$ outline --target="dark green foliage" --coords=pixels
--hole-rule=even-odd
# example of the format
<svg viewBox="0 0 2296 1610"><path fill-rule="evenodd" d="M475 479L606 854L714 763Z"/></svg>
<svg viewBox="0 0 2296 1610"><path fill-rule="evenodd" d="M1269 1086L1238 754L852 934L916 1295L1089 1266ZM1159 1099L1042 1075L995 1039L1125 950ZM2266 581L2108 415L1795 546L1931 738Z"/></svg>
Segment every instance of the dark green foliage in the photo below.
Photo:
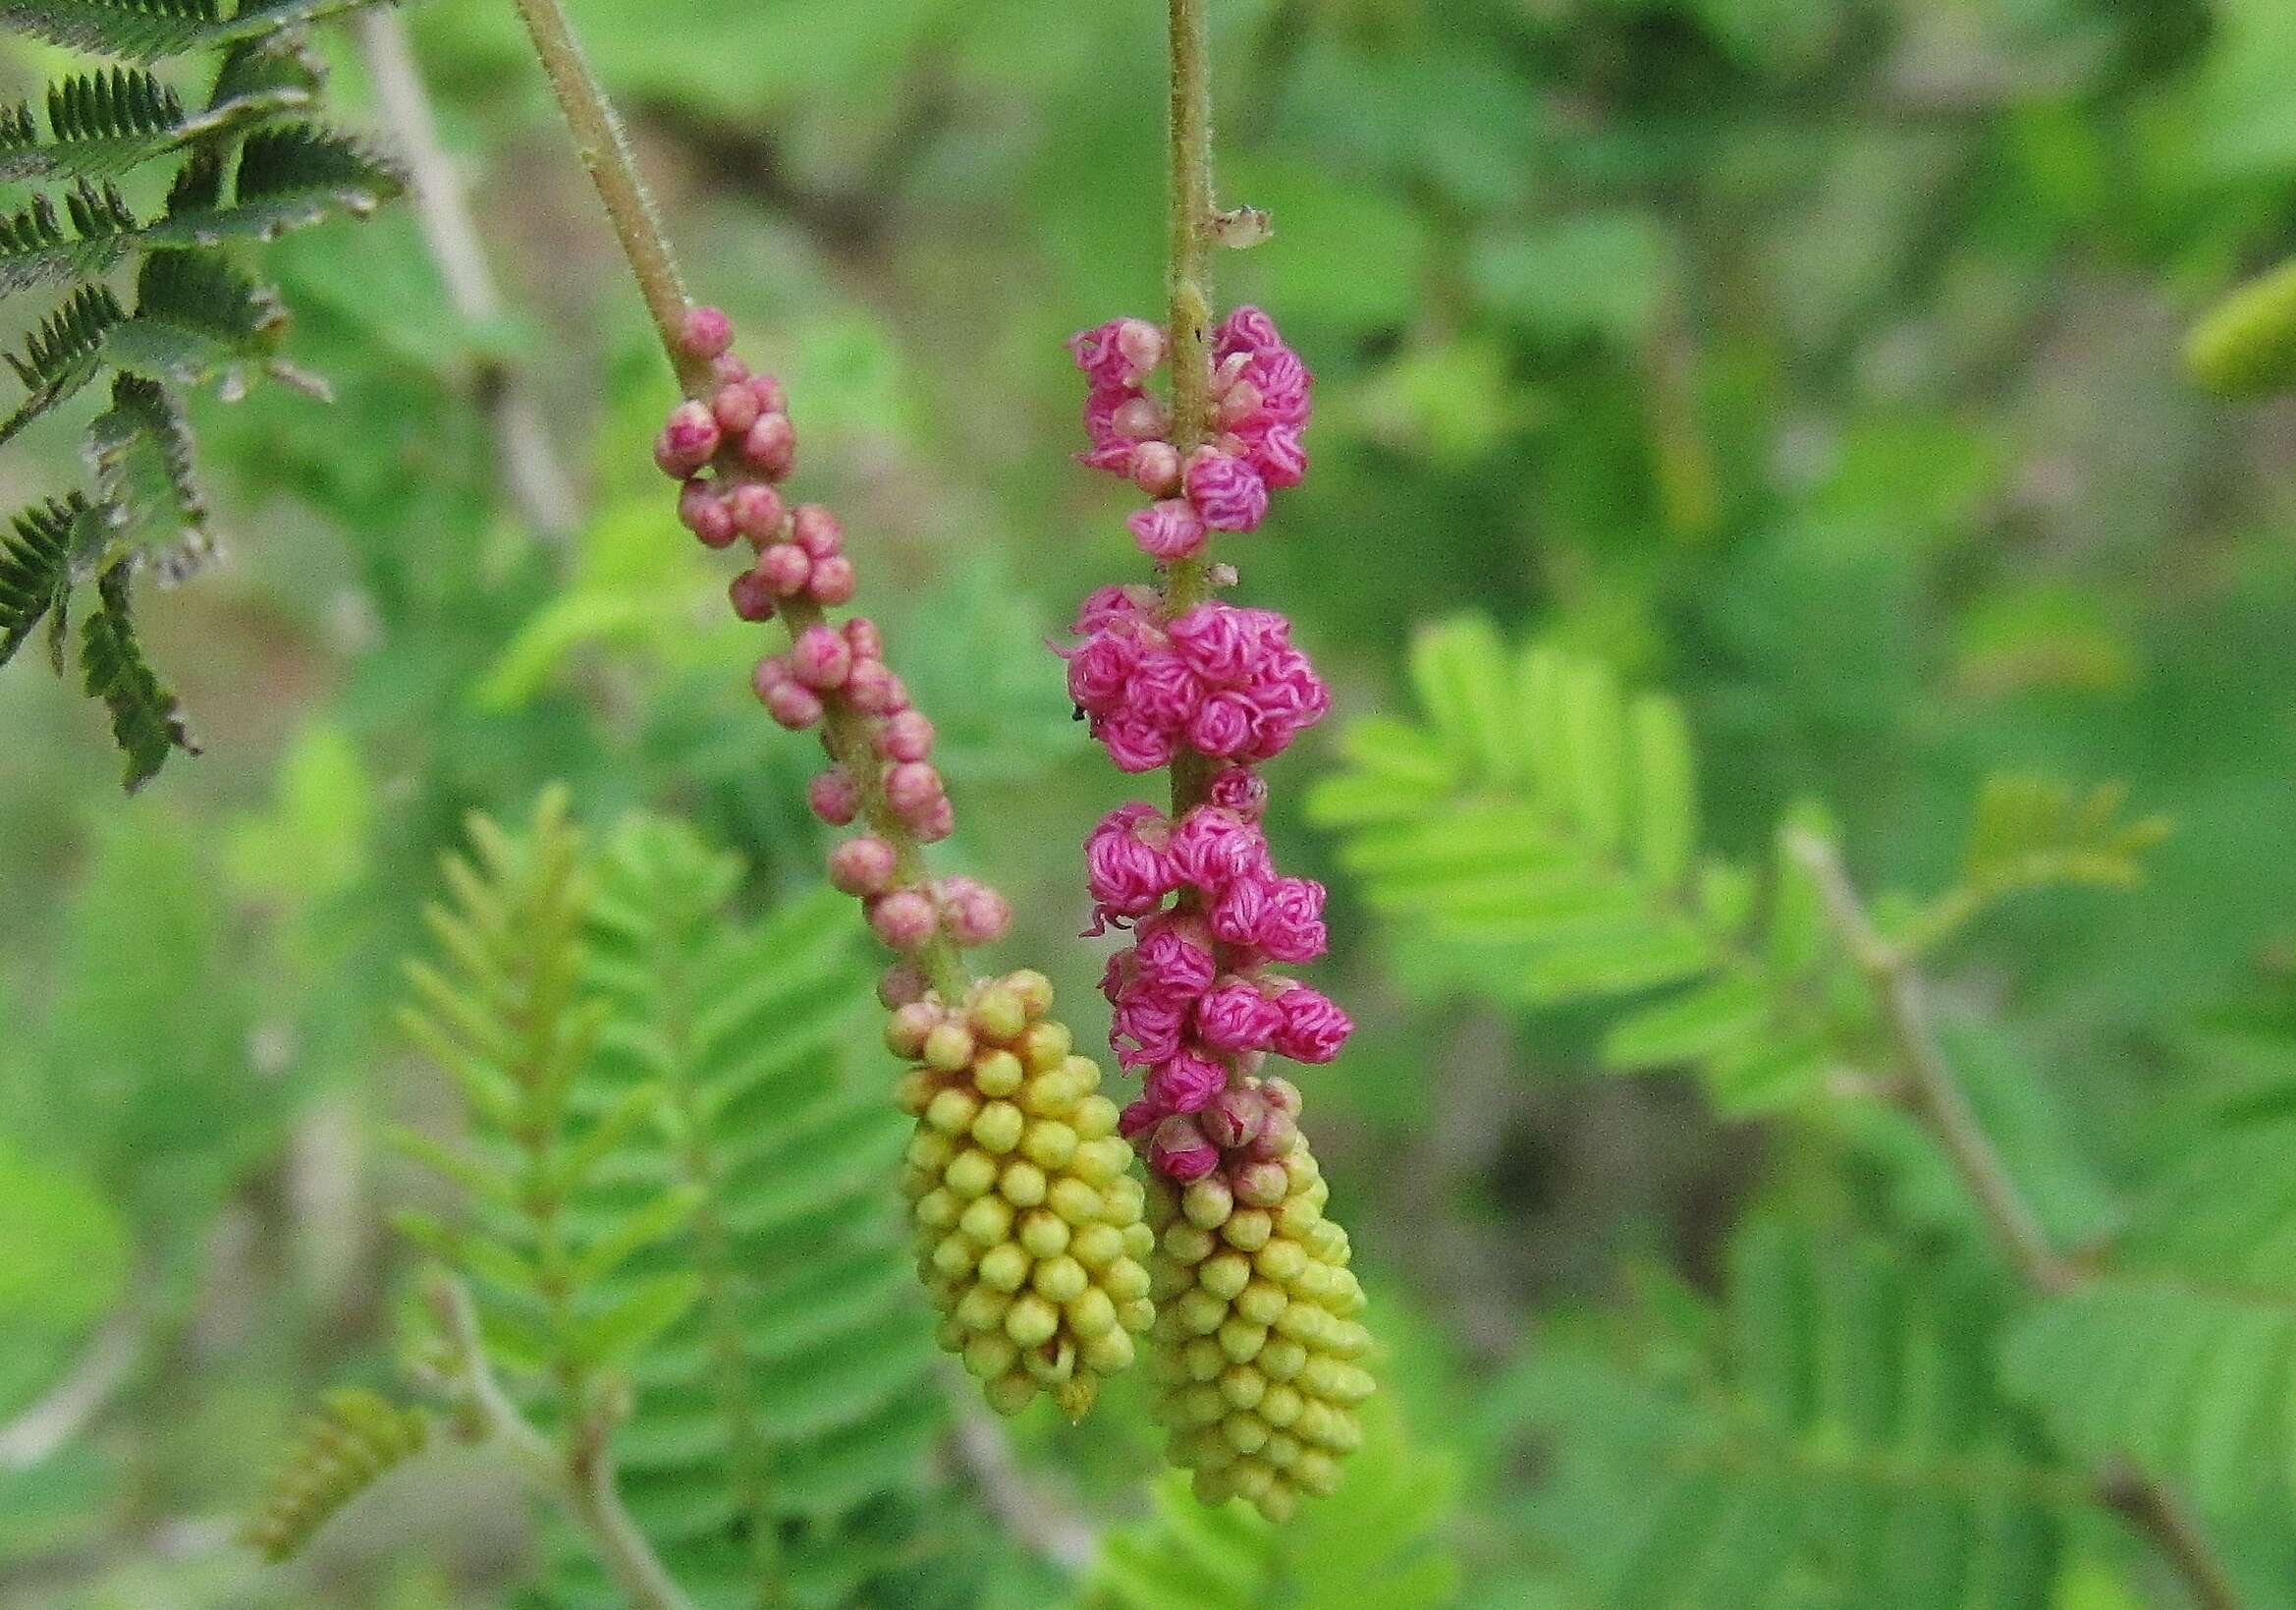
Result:
<svg viewBox="0 0 2296 1610"><path fill-rule="evenodd" d="M233 401L261 373L324 391L277 358L288 317L281 299L226 253L235 242L264 242L339 211L362 218L402 187L392 166L352 138L307 118L320 82L298 30L308 20L350 8L343 2L240 0L229 16L211 0L72 0L0 6L0 24L64 45L140 63L201 49L220 58L204 107L192 112L175 87L145 67L116 66L59 79L47 88L45 139L27 102L0 111L0 181L64 182L62 190L38 189L0 224L0 297L63 286L64 303L37 322L21 356L7 356L27 394L0 424L2 444L113 370L112 404L89 424L86 447L99 514L83 528L97 538L73 566L76 580L152 559L170 580L182 580L209 555L205 505L192 480L191 432L179 393L213 383ZM136 738L129 775L144 781L169 749L153 738L156 683L125 634L124 617L88 641L90 686L112 702L115 733ZM121 184L162 161L176 164L162 211L140 216ZM129 314L105 278L137 258L136 309ZM4 627L11 651L22 638L14 622Z"/></svg>
<svg viewBox="0 0 2296 1610"><path fill-rule="evenodd" d="M200 752L173 693L158 678L144 658L136 637L130 606L133 567L123 561L105 569L98 581L98 604L82 626L81 662L84 693L101 700L110 713L113 736L125 758L124 785L131 794L156 775L171 752L178 749L194 755Z"/></svg>
<svg viewBox="0 0 2296 1610"><path fill-rule="evenodd" d="M0 666L7 662L50 611L62 612L67 607L71 579L71 557L75 540L89 510L84 498L76 493L66 499L33 506L15 516L12 535L0 537Z"/></svg>
<svg viewBox="0 0 2296 1610"><path fill-rule="evenodd" d="M1623 1365L1583 1344L1541 1350L1491 1406L1520 1442L1549 1450L1553 1476L1536 1505L1534 1526L1589 1607L1734 1610L1772 1604L1846 1610L2050 1609L2070 1520L2092 1503L2087 1478L2052 1455L1993 1384L1991 1356L2001 1315L1990 1273L1884 1245L1757 1221L1737 1233L1724 1305L1647 1314L1635 1363Z"/></svg>

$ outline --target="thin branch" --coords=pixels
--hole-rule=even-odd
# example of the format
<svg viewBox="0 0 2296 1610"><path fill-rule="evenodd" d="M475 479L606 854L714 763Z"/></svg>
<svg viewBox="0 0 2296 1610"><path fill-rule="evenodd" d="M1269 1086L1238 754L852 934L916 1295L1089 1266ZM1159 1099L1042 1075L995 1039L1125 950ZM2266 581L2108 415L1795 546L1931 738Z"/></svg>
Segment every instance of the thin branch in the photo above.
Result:
<svg viewBox="0 0 2296 1610"><path fill-rule="evenodd" d="M453 307L465 322L479 327L501 318L505 304L486 259L465 187L440 135L437 120L400 13L386 7L360 11L355 24L365 66L409 175L419 227ZM512 366L489 352L477 358L472 388L494 433L511 499L537 537L554 550L563 550L575 534L580 519L568 472L560 462L539 414Z"/></svg>
<svg viewBox="0 0 2296 1610"><path fill-rule="evenodd" d="M2056 1250L1971 1108L1929 1027L1923 980L1912 952L1879 933L1833 844L1820 835L1795 829L1786 835L1786 849L1812 876L1820 891L1831 924L1879 1001L1906 1083L1904 1100L1941 1148L1996 1242L2026 1283L2042 1293L2059 1293L2075 1288L2087 1278L2083 1269ZM2241 1610L2240 1594L2198 1525L2169 1490L2126 1465L2116 1464L2096 1484L2099 1498L2150 1537L2203 1610Z"/></svg>
<svg viewBox="0 0 2296 1610"><path fill-rule="evenodd" d="M986 1507L1015 1539L1062 1572L1075 1576L1088 1568L1099 1553L1099 1529L1087 1519L1031 1480L1016 1460L1002 1422L982 1410L969 1381L961 1381L953 1395L956 1418L954 1443L957 1461L978 1490Z"/></svg>
<svg viewBox="0 0 2296 1610"><path fill-rule="evenodd" d="M453 1353L452 1387L480 1421L489 1439L504 1445L535 1484L562 1502L589 1534L608 1573L629 1597L635 1610L696 1610L692 1602L671 1577L621 1499L608 1445L613 1419L602 1412L586 1412L571 1428L569 1446L562 1448L528 1422L504 1392L484 1347L472 1299L459 1282L441 1276L426 1291Z"/></svg>
<svg viewBox="0 0 2296 1610"><path fill-rule="evenodd" d="M76 1366L48 1393L0 1427L0 1471L24 1471L39 1465L69 1443L128 1378L143 1349L143 1320L139 1312L120 1313L103 1325Z"/></svg>
<svg viewBox="0 0 2296 1610"><path fill-rule="evenodd" d="M1213 174L1207 0L1169 0L1171 78L1169 131L1169 339L1173 380L1170 440L1183 460L1213 434L1209 337L1212 305L1211 256L1217 217ZM1175 560L1168 565L1163 591L1165 614L1175 617L1204 601L1211 593L1210 561L1200 556ZM1172 763L1172 818L1176 821L1207 797L1213 766L1193 749L1182 749Z"/></svg>

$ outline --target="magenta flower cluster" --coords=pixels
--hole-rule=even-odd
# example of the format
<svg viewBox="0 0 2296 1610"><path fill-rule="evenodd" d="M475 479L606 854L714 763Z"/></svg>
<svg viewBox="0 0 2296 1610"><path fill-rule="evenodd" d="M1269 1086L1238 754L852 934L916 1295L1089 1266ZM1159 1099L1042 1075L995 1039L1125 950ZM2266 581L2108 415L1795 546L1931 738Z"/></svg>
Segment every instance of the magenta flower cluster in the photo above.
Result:
<svg viewBox="0 0 2296 1610"><path fill-rule="evenodd" d="M1083 639L1066 654L1069 694L1120 770L1135 773L1166 766L1182 749L1246 765L1270 759L1329 710L1329 691L1305 656L1289 642L1289 622L1275 612L1208 601L1168 622L1158 617L1154 590L1146 587L1108 587L1087 598L1073 629Z"/></svg>
<svg viewBox="0 0 2296 1610"><path fill-rule="evenodd" d="M1332 1061L1353 1029L1346 1013L1323 993L1272 968L1312 962L1328 948L1322 885L1279 872L1260 825L1268 791L1255 769L1328 712L1331 695L1278 613L1209 600L1172 616L1151 586L1109 586L1087 598L1072 629L1080 641L1065 652L1070 696L1121 771L1149 772L1188 752L1218 762L1204 798L1175 820L1144 802L1121 805L1102 820L1085 843L1094 933L1129 927L1134 942L1112 958L1103 979L1119 1063L1143 1075L1143 1093L1122 1112L1121 1130L1166 1177L1191 1182L1223 1169L1238 1199L1264 1206L1281 1200L1300 1104L1296 1088L1262 1072L1271 1055L1309 1065ZM1141 387L1169 351L1164 332L1138 319L1117 320L1074 337L1070 348L1088 379L1086 464L1130 476L1160 500L1130 522L1142 548L1163 561L1196 558L1210 529L1250 530L1265 514L1269 488L1295 485L1306 466L1298 437L1306 417L1309 375L1261 311L1244 307L1219 327L1212 355L1220 435L1184 460L1164 436L1168 419Z"/></svg>
<svg viewBox="0 0 2296 1610"><path fill-rule="evenodd" d="M1011 910L994 888L960 875L928 881L913 872L912 847L946 839L954 829L954 810L932 756L936 733L885 660L882 634L866 616L832 624L822 611L850 601L856 582L838 519L821 504L786 504L779 486L793 471L796 440L780 382L754 373L731 352L734 331L718 308L689 310L679 338L687 356L709 362L715 388L707 401L686 400L672 411L654 444L657 466L681 482L679 519L707 547L724 550L744 539L755 558L728 587L733 610L744 621L785 620L792 646L759 660L752 689L775 721L793 731L820 728L833 764L809 785L809 804L823 821L842 827L865 818L868 830L839 845L828 860L831 882L862 900L873 929L890 948L912 956L941 933L962 947L989 943L1010 927ZM916 1000L925 988L914 969L902 966L887 976L887 994Z"/></svg>
<svg viewBox="0 0 2296 1610"><path fill-rule="evenodd" d="M1168 356L1166 333L1137 317L1115 320L1070 338L1069 349L1089 384L1082 417L1091 446L1078 455L1080 462L1129 479L1155 501L1131 517L1127 526L1142 550L1162 562L1200 554L1211 531L1255 530L1267 514L1271 491L1296 485L1305 474L1306 457L1300 439L1309 416L1311 376L1264 311L1242 306L1214 333L1210 398L1216 434L1184 457L1170 439L1171 413L1143 388Z"/></svg>

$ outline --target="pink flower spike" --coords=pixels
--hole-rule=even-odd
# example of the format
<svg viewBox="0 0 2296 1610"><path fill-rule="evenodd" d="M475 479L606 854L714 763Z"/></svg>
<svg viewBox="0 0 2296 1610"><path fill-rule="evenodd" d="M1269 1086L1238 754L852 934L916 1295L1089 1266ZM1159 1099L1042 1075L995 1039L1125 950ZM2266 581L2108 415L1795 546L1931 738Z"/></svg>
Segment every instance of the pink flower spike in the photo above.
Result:
<svg viewBox="0 0 2296 1610"><path fill-rule="evenodd" d="M900 889L876 898L868 906L868 919L873 930L889 948L905 953L921 949L937 930L937 916L931 901L922 893L913 889Z"/></svg>
<svg viewBox="0 0 2296 1610"><path fill-rule="evenodd" d="M1120 807L1101 820L1088 837L1085 845L1088 886L1095 903L1094 934L1155 911L1165 897L1178 886L1177 870L1167 852L1151 839L1169 836L1169 825L1153 806L1137 803Z"/></svg>
<svg viewBox="0 0 2296 1610"><path fill-rule="evenodd" d="M1177 1054L1184 1036L1186 1010L1184 1002L1169 1002L1129 991L1116 1009L1112 1020L1111 1044L1118 1052L1120 1066L1129 1069L1152 1065Z"/></svg>
<svg viewBox="0 0 2296 1610"><path fill-rule="evenodd" d="M1286 877L1276 879L1269 891L1268 911L1258 927L1258 943L1272 958L1285 963L1305 963L1321 956L1328 947L1328 936L1322 914L1326 892L1322 884L1311 880Z"/></svg>
<svg viewBox="0 0 2296 1610"><path fill-rule="evenodd" d="M841 554L814 561L809 574L808 592L814 601L824 607L835 607L848 602L856 591L857 580L852 563Z"/></svg>
<svg viewBox="0 0 2296 1610"><path fill-rule="evenodd" d="M1208 529L1189 502L1168 498L1132 515L1126 524L1142 552L1163 562L1193 557L1203 549Z"/></svg>
<svg viewBox="0 0 2296 1610"><path fill-rule="evenodd" d="M739 530L755 547L762 550L778 536L785 521L785 508L779 493L771 486L757 481L746 481L734 488L728 498L728 506Z"/></svg>
<svg viewBox="0 0 2296 1610"><path fill-rule="evenodd" d="M810 728L822 719L824 708L818 694L794 683L787 683L771 688L764 700L768 713L777 723L790 730L798 731Z"/></svg>
<svg viewBox="0 0 2296 1610"><path fill-rule="evenodd" d="M842 547L842 526L833 513L823 505L810 503L797 506L793 512L793 536L813 559L824 559L839 553Z"/></svg>
<svg viewBox="0 0 2296 1610"><path fill-rule="evenodd" d="M1333 1061L1353 1030L1353 1024L1345 1012L1318 990L1297 983L1271 1003L1282 1019L1271 1047L1280 1055L1304 1064L1324 1064Z"/></svg>
<svg viewBox="0 0 2296 1610"><path fill-rule="evenodd" d="M793 597L806 590L814 568L801 549L793 543L779 542L763 548L756 566L757 576L776 597Z"/></svg>
<svg viewBox="0 0 2296 1610"><path fill-rule="evenodd" d="M741 451L745 460L771 478L778 480L788 475L794 467L795 433L787 415L777 412L763 414L743 438Z"/></svg>
<svg viewBox="0 0 2296 1610"><path fill-rule="evenodd" d="M808 803L815 815L831 826L845 826L854 820L860 808L859 791L852 777L840 765L816 775L808 784Z"/></svg>
<svg viewBox="0 0 2296 1610"><path fill-rule="evenodd" d="M797 681L816 691L832 691L844 685L851 668L851 652L842 634L830 626L815 624L800 633L791 651L792 670Z"/></svg>
<svg viewBox="0 0 2296 1610"><path fill-rule="evenodd" d="M1268 726L1252 699L1235 690L1219 690L1205 697L1190 717L1186 731L1188 745L1200 752L1219 758L1230 758L1253 752L1267 737Z"/></svg>
<svg viewBox="0 0 2296 1610"><path fill-rule="evenodd" d="M707 361L717 359L731 347L734 334L730 318L716 306L699 305L686 308L679 332L679 344L684 355L699 360Z"/></svg>
<svg viewBox="0 0 2296 1610"><path fill-rule="evenodd" d="M891 844L872 834L845 841L831 853L828 864L830 882L843 893L858 896L883 894L891 885L896 873L896 854Z"/></svg>
<svg viewBox="0 0 2296 1610"><path fill-rule="evenodd" d="M1227 1085L1228 1070L1218 1061L1193 1049L1182 1049L1149 1071L1143 1089L1147 1098L1175 1113L1200 1113Z"/></svg>
<svg viewBox="0 0 2296 1610"><path fill-rule="evenodd" d="M1268 795L1267 783L1254 770L1243 766L1230 766L1214 777L1209 793L1211 804L1231 813L1245 823L1257 823L1264 812Z"/></svg>
<svg viewBox="0 0 2296 1610"><path fill-rule="evenodd" d="M1200 1128L1189 1117L1176 1115L1162 1120L1151 1134L1148 1149L1148 1162L1160 1172L1176 1181L1188 1182L1207 1176L1219 1165L1219 1152L1204 1136Z"/></svg>
<svg viewBox="0 0 2296 1610"><path fill-rule="evenodd" d="M1204 805L1190 811L1171 836L1171 855L1180 879L1208 895L1216 895L1240 878L1266 878L1273 875L1266 842L1259 829L1218 805Z"/></svg>
<svg viewBox="0 0 2296 1610"><path fill-rule="evenodd" d="M1258 527L1268 511L1268 486L1257 471L1239 458L1206 447L1191 455L1182 473L1186 495L1210 527L1217 530L1247 531Z"/></svg>
<svg viewBox="0 0 2296 1610"><path fill-rule="evenodd" d="M1135 950L1135 991L1145 997L1168 1002L1190 1001L1204 994L1217 975L1218 963L1208 944L1189 934L1178 921L1164 918L1142 933Z"/></svg>
<svg viewBox="0 0 2296 1610"><path fill-rule="evenodd" d="M1259 307L1247 305L1234 308L1216 330L1215 351L1222 360L1239 351L1256 355L1286 350L1272 318Z"/></svg>

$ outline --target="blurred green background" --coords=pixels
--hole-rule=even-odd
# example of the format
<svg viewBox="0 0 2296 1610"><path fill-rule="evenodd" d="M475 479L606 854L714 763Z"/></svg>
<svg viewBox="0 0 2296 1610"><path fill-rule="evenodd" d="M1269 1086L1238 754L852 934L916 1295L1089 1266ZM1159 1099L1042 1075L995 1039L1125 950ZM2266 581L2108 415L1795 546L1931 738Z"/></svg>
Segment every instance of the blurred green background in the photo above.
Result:
<svg viewBox="0 0 2296 1610"><path fill-rule="evenodd" d="M1680 697L1695 737L1711 845L1757 860L1789 804L1821 801L1869 887L1932 889L1949 881L1981 778L2003 766L2106 781L2177 824L2136 891L2057 894L2005 908L1940 959L1942 986L2067 1157L2092 1229L2232 1098L2284 1103L2296 1075L2296 546L2289 538L2296 412L2214 403L2183 380L2177 352L2193 312L2296 243L2296 29L2284 0L1221 0L1216 14L1223 198L1270 208L1277 240L1220 263L1224 299L1268 305L1318 374L1314 475L1233 551L1246 601L1285 608L1338 694L1336 718L1272 768L1279 856L1334 886L1333 989L1364 1025L1343 1062L1308 1080L1311 1123L1373 1293L1393 1417L1366 1456L1393 1484L1426 1604L1926 1603L1692 1593L1621 1578L1603 1550L1620 1480L1573 1463L1570 1426L1629 1427L1718 1322L1705 1300L1801 1235L1953 1244L1954 1214L1900 1145L1712 1105L1692 1079L1600 1073L1601 1009L1528 1003L1493 969L1428 964L1410 904L1378 912L1303 803L1351 721L1411 711L1407 645L1422 625L1472 613ZM375 1139L383 1123L437 1116L446 1096L389 1025L436 862L473 807L519 820L554 778L599 834L635 807L675 813L745 860L753 911L808 888L827 839L801 807L809 748L759 718L716 569L677 532L645 449L669 381L507 5L450 0L407 16L510 312L476 324L454 314L411 206L288 238L267 255L299 317L289 356L332 380L331 408L275 387L193 415L230 562L143 610L207 750L126 801L96 710L27 654L0 683L0 1596L12 1608L507 1604L535 1544L498 1471L448 1457L343 1525L307 1564L266 1573L231 1537L292 1422L327 1384L389 1379L406 1254L384 1225L420 1188ZM838 506L895 658L942 728L963 830L944 862L993 875L1022 914L1000 957L1052 972L1087 1038L1102 1027L1074 845L1127 790L1070 721L1049 637L1090 586L1139 577L1120 490L1070 466L1078 392L1059 339L1116 312L1155 310L1162 269L1162 13L1142 0L576 0L574 18L627 109L694 284L792 389L805 493ZM971 1604L1046 1604L1124 1588L1066 1582L987 1515L967 1471L927 1453L912 1551ZM1155 1447L1136 1386L1081 1432L1027 1420L1012 1434L1029 1476L1100 1524L1138 1525ZM2073 1610L2177 1601L2131 1537L2094 1514L2054 1536L2035 1599ZM505 370L536 405L574 521L553 536L512 491L483 400ZM1265 1586L1182 1591L1172 1603L1391 1603L1314 1563L1344 1540L1306 1532ZM0 463L10 508L71 476L74 421L41 425ZM2267 1517L2233 1539L2259 1604L2286 1603L2294 1528ZM342 111L389 136L352 36L327 31ZM31 93L64 57L10 44L10 94ZM1988 1325L1999 1281L1942 1310L1953 1334ZM1943 1531L1905 1543L1917 1562L1976 1547Z"/></svg>

